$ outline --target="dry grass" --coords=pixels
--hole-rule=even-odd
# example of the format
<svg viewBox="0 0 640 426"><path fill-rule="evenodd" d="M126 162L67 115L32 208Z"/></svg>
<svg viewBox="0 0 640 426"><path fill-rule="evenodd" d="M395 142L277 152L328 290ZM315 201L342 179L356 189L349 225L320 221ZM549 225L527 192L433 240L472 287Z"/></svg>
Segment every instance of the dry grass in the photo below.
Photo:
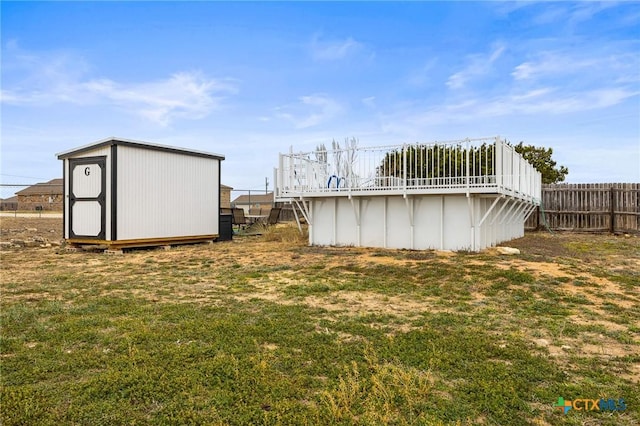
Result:
<svg viewBox="0 0 640 426"><path fill-rule="evenodd" d="M169 250L133 250L119 256L39 248L2 251L2 310L3 424L110 422L165 423L392 423L567 423L637 424L640 380L640 291L640 240L636 237L530 234L509 244L523 251L519 256L502 256L492 251L459 254L356 248L309 247L295 226L279 225L262 233L212 245L179 246ZM551 405L558 398L626 398L629 409L623 413L573 413L571 417L560 417ZM59 220L2 219L2 237L60 229ZM151 396L124 399L122 389ZM58 394L55 383L66 390L66 399ZM93 377L113 386L106 391Z"/></svg>

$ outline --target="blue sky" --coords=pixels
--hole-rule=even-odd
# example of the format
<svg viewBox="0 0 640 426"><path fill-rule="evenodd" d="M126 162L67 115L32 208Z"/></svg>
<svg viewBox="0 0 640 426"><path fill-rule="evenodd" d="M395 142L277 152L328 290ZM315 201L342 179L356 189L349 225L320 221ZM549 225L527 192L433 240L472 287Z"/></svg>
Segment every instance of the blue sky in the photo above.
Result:
<svg viewBox="0 0 640 426"><path fill-rule="evenodd" d="M61 176L61 165L55 153L113 136L190 148L224 154L222 182L239 189L263 189L265 176L271 181L279 152L312 150L319 144L356 136L361 147L500 135L511 141L553 148L557 163L569 166L568 182L640 182L640 2L487 2L319 3L301 2L233 3L211 2L103 2L11 2L1 1L1 173L1 183L33 183Z"/></svg>

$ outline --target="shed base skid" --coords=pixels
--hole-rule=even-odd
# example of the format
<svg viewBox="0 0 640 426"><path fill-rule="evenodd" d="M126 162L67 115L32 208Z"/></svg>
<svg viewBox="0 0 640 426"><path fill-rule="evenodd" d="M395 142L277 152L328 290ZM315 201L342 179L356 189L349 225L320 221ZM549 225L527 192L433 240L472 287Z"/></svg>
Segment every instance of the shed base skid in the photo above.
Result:
<svg viewBox="0 0 640 426"><path fill-rule="evenodd" d="M67 239L66 242L70 247L93 246L99 246L106 247L107 250L120 250L128 248L136 248L160 246L167 246L211 242L217 240L219 236L217 233L213 235L190 236L150 239L137 239L112 241L91 239Z"/></svg>

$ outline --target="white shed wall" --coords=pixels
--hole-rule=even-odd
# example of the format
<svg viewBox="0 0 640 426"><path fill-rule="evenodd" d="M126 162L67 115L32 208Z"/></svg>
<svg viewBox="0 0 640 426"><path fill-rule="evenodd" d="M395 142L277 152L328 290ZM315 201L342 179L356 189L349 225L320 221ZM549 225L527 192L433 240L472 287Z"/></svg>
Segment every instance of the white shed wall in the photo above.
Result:
<svg viewBox="0 0 640 426"><path fill-rule="evenodd" d="M469 199L464 195L417 195L406 198L399 196L355 197L351 198L343 197L313 198L309 201L312 221L309 235L310 245L360 246L405 249L479 250L524 235L524 216L529 206L521 201L511 201L503 208L506 198L499 195L483 198L472 195Z"/></svg>
<svg viewBox="0 0 640 426"><path fill-rule="evenodd" d="M121 240L213 235L218 234L219 198L219 160L170 152L143 149L119 145L117 151L117 239Z"/></svg>

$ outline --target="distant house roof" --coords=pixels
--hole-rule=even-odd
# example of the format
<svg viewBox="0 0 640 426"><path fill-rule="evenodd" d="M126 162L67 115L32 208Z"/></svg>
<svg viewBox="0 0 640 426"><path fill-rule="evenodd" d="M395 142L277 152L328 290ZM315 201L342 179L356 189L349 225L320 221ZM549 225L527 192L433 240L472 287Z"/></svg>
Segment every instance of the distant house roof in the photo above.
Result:
<svg viewBox="0 0 640 426"><path fill-rule="evenodd" d="M223 189L233 190L233 188L229 186L222 184L220 184L220 188Z"/></svg>
<svg viewBox="0 0 640 426"><path fill-rule="evenodd" d="M233 203L237 205L260 204L266 204L273 203L274 199L273 192L265 194L255 194L247 195L249 194L242 195L236 198Z"/></svg>
<svg viewBox="0 0 640 426"><path fill-rule="evenodd" d="M63 194L63 179L57 178L44 183L38 183L22 190L18 192L16 192L16 196L41 195Z"/></svg>
<svg viewBox="0 0 640 426"><path fill-rule="evenodd" d="M18 197L16 196L12 196L12 197L5 199L0 199L0 203L17 203L18 201Z"/></svg>
<svg viewBox="0 0 640 426"><path fill-rule="evenodd" d="M188 155L201 157L212 158L222 160L226 159L223 155L177 147L157 144L121 138L111 137L86 145L56 154L59 159L64 159L75 155L84 152L107 146L119 145L159 151L172 152Z"/></svg>

